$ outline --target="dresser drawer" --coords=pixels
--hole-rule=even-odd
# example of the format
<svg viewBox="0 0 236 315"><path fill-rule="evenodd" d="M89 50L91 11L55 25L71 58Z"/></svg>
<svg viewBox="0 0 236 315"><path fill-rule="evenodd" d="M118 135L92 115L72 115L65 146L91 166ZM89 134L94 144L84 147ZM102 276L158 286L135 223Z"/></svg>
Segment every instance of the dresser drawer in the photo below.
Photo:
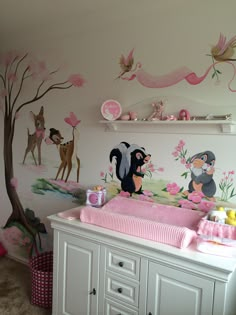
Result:
<svg viewBox="0 0 236 315"><path fill-rule="evenodd" d="M105 289L105 294L106 296L110 296L114 298L129 304L130 305L138 307L139 301L139 283L126 279L124 279L108 272L106 274L105 284L106 282Z"/></svg>
<svg viewBox="0 0 236 315"><path fill-rule="evenodd" d="M136 280L139 280L140 272L140 257L132 255L127 252L114 250L110 248L106 248L106 269L127 277L129 277Z"/></svg>
<svg viewBox="0 0 236 315"><path fill-rule="evenodd" d="M138 311L134 310L131 309L123 306L108 299L105 299L105 315L138 315Z"/></svg>

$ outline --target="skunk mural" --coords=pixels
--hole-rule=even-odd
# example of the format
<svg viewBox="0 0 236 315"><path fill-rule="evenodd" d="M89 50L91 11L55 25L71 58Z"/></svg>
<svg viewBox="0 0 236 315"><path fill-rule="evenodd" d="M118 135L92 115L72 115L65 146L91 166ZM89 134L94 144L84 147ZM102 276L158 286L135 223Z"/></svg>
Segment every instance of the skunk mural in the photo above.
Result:
<svg viewBox="0 0 236 315"><path fill-rule="evenodd" d="M111 163L114 157L116 160L116 174L117 178L121 181L121 186L122 190L131 194L133 193L142 194L142 178L144 177L144 173L142 173L141 168L143 165L149 162L151 155L146 153L144 148L139 146L135 144L131 144L131 145L126 142L121 142L120 144L114 147L110 153L110 161Z"/></svg>

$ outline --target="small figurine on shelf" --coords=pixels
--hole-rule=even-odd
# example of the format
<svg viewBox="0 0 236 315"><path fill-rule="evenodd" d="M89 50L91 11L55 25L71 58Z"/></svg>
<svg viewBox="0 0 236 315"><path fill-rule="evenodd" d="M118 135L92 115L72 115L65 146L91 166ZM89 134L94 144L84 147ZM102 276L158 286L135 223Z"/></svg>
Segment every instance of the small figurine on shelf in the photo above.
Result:
<svg viewBox="0 0 236 315"><path fill-rule="evenodd" d="M158 120L162 120L162 116L164 111L164 102L161 100L157 102L153 102L152 105L153 109L153 113L146 119L149 121Z"/></svg>
<svg viewBox="0 0 236 315"><path fill-rule="evenodd" d="M137 112L131 111L130 112L125 114L121 115L120 120L131 120L136 121L138 120L138 116Z"/></svg>
<svg viewBox="0 0 236 315"><path fill-rule="evenodd" d="M189 111L185 110L187 109L183 109L181 110L180 110L178 118L178 120L190 120L191 119Z"/></svg>

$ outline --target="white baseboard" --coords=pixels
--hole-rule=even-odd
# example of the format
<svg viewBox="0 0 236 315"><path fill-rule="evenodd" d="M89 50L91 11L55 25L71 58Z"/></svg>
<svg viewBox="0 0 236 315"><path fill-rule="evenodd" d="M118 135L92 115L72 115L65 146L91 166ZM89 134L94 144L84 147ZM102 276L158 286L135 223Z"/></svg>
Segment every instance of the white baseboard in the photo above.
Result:
<svg viewBox="0 0 236 315"><path fill-rule="evenodd" d="M26 259L20 256L14 255L7 253L9 254L6 254L7 257L11 259L26 265L29 266L29 261Z"/></svg>

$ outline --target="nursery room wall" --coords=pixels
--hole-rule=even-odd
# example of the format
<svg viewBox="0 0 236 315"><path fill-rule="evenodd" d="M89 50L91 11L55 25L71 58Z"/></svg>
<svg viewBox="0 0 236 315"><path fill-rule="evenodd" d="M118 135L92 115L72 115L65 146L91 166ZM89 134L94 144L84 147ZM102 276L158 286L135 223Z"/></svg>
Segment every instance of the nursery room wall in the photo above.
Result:
<svg viewBox="0 0 236 315"><path fill-rule="evenodd" d="M193 116L217 115L225 117L231 114L232 121L236 120L236 90L235 13L236 5L234 1L175 1L131 1L102 1L101 6L91 11L92 1L87 3L87 15L83 16L80 11L81 1L63 2L66 6L64 19L43 0L39 8L28 1L23 1L31 16L40 15L45 10L50 16L43 24L37 25L35 19L23 20L19 9L17 30L11 27L8 32L1 31L1 75L6 63L5 53L13 51L21 54L30 53L22 64L23 71L30 63L31 71L36 64L44 76L39 78L32 76L25 81L18 100L20 105L34 98L41 81L45 79L47 86L66 87L52 89L37 101L23 106L16 117L14 135L12 144L13 174L11 184L16 191L23 209L28 209L28 221L36 222L35 236L39 231L42 251L52 247L52 236L47 216L80 205L83 201L86 188L101 184L107 187L109 197L118 194L121 184L116 175L115 159L108 159L112 150L123 141L143 147L151 157L151 167L146 166L146 173L143 179L143 189L148 192L145 198L156 197L159 201L174 203L182 192L188 189L190 180L189 165L192 157L198 153L211 152L215 163L212 172L215 188L209 199L235 206L235 162L236 158L234 126L227 126L223 133L221 124L199 125L182 124L174 127L168 124L155 127L136 125L116 131L107 131L105 124L98 122L105 119L101 113L101 106L106 100L113 99L121 104L123 115L133 111L137 113L139 122L153 112L152 104L161 100L164 104L163 117L171 119L178 116L181 109L185 109ZM0 168L2 183L0 191L1 205L1 239L11 255L20 259L27 259L31 246L31 234L20 226L12 224L12 202L5 184L4 159L0 159ZM49 141L50 129L59 130L64 142L70 141L76 124L76 152L80 161L79 184L76 180L77 164L72 160L73 166L67 182L55 180L61 161L57 146ZM27 127L31 135L35 131L34 118L43 115L45 128L41 145L41 164L36 164L30 152L24 157L28 139ZM1 144L4 149L4 129L5 89L1 85ZM227 57L217 57L220 47L230 45ZM8 15L14 7L9 5L2 14ZM215 59L211 50L214 45L218 47ZM9 14L9 26L13 23ZM35 154L37 160L38 155L36 147ZM16 77L11 82L17 83Z"/></svg>

